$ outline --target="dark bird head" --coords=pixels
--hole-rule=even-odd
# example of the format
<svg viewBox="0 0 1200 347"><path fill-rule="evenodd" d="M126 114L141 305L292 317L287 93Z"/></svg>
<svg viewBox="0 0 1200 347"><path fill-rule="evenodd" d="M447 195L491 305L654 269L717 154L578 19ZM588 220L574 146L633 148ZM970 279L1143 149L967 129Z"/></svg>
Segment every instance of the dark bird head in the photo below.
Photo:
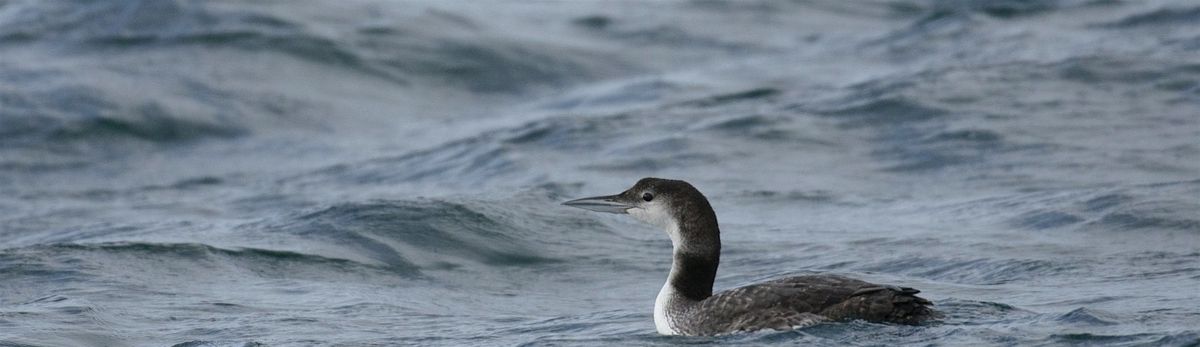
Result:
<svg viewBox="0 0 1200 347"><path fill-rule="evenodd" d="M671 238L676 249L711 248L715 246L719 251L719 231L715 214L705 196L686 181L655 178L643 178L632 187L619 194L578 199L565 202L564 205L595 211L630 215L636 219L665 229Z"/></svg>

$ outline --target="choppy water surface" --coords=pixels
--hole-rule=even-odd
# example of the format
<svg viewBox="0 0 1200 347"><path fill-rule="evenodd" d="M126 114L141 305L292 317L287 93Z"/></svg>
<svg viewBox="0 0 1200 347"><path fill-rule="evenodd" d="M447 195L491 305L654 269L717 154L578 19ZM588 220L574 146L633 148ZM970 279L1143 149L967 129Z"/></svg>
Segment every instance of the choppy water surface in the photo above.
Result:
<svg viewBox="0 0 1200 347"><path fill-rule="evenodd" d="M732 1L507 3L430 2L0 1L0 346L479 345L631 345L720 344L783 345L1035 345L1082 344L1194 346L1200 343L1200 29L1200 6L1191 1ZM919 288L948 315L942 323L915 327L852 322L824 324L796 331L711 338L660 337L654 333L650 307L669 267L669 241L661 232L625 219L559 206L567 198L619 192L644 175L688 179L710 196L723 224L725 247L718 289L802 271L831 272Z"/></svg>

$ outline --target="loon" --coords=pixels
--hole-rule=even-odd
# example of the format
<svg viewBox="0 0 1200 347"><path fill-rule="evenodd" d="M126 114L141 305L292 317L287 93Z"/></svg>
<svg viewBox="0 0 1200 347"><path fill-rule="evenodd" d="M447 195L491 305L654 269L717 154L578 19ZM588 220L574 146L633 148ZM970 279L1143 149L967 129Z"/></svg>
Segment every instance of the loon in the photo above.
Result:
<svg viewBox="0 0 1200 347"><path fill-rule="evenodd" d="M644 177L632 187L620 194L585 198L567 201L564 205L595 211L629 215L640 221L665 229L672 242L673 262L667 280L655 299L654 320L657 332L664 335L710 336L769 329L787 330L808 326L825 321L856 320L916 325L935 318L939 315L931 308L932 302L915 295L920 291L911 288L876 284L831 274L806 275L780 278L728 290L714 294L712 290L718 266L721 246L717 218L707 198L686 181Z"/></svg>

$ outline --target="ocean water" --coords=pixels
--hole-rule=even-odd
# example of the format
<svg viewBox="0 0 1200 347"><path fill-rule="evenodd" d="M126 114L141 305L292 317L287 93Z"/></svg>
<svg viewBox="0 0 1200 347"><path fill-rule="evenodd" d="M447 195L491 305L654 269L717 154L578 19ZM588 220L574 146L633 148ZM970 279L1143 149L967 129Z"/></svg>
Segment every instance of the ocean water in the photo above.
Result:
<svg viewBox="0 0 1200 347"><path fill-rule="evenodd" d="M360 346L923 345L1063 345L1200 346L1200 4L1185 0L985 0L542 2L0 0L0 346ZM570 198L617 193L644 176L686 179L708 195L720 217L725 245L718 290L786 274L823 272L919 288L947 317L924 327L840 321L797 330L711 338L659 337L653 329L652 303L670 265L670 242L662 232L627 219L560 206Z"/></svg>

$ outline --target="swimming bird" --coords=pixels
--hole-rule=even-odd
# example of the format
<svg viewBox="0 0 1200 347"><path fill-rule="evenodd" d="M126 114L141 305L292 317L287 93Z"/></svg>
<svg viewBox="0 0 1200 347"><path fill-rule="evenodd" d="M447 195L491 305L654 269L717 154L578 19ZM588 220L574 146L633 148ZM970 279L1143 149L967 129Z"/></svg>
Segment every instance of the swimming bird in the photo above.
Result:
<svg viewBox="0 0 1200 347"><path fill-rule="evenodd" d="M855 320L908 324L918 324L934 318L939 314L931 308L932 302L915 295L920 291L911 288L876 284L831 274L806 275L780 278L728 290L714 294L712 290L719 262L721 243L717 218L706 197L686 181L644 177L632 187L620 194L585 198L567 201L565 205L594 211L629 215L636 219L665 229L672 242L673 261L667 280L655 299L654 320L657 332L664 335L683 335L706 336L771 329L786 330L812 325L824 321Z"/></svg>

